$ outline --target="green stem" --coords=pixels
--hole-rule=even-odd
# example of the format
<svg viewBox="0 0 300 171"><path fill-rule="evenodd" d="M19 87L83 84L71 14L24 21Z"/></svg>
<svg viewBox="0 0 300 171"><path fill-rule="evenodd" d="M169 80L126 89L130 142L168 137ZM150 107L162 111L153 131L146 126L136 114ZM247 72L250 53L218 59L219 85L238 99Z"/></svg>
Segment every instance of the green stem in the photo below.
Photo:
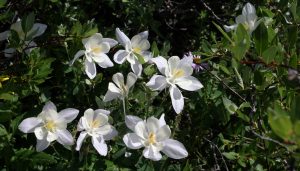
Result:
<svg viewBox="0 0 300 171"><path fill-rule="evenodd" d="M180 113L176 116L174 126L174 130L171 137L174 137L176 133L176 131L177 131L179 127L179 124L181 121L182 116L181 118L182 114L183 113Z"/></svg>
<svg viewBox="0 0 300 171"><path fill-rule="evenodd" d="M126 104L125 99L126 101L125 96L122 101L123 103L123 110L124 118L126 115Z"/></svg>

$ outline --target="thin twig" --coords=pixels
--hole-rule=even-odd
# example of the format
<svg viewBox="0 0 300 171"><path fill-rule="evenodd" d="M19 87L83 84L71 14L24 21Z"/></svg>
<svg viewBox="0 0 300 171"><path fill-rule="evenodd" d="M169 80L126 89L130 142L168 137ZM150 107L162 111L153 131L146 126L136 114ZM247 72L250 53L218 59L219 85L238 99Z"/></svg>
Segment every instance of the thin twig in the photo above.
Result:
<svg viewBox="0 0 300 171"><path fill-rule="evenodd" d="M221 18L217 16L213 10L202 0L200 0L200 1L206 9L210 12L211 12L211 13L214 17L214 18L218 20L218 22L223 23L224 22Z"/></svg>

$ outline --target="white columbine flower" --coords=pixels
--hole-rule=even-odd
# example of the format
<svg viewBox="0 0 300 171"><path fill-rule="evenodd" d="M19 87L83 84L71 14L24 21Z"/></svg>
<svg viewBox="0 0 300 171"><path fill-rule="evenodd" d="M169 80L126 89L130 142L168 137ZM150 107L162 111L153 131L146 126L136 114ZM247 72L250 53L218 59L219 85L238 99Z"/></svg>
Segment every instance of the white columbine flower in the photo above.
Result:
<svg viewBox="0 0 300 171"><path fill-rule="evenodd" d="M161 151L169 157L175 159L181 159L187 157L188 153L183 144L176 140L170 139L171 131L169 127L166 123L164 119L164 113L159 120L153 116L144 121L140 118L135 116L127 115L125 119L125 124L126 122L127 127L133 131L133 133L128 133L122 138L127 147L131 149L138 149L144 147L143 154L144 157L155 161L161 160L162 156L160 152Z"/></svg>
<svg viewBox="0 0 300 171"><path fill-rule="evenodd" d="M70 62L71 66L79 57L84 55L85 57L84 64L85 62L85 71L89 78L92 79L96 76L97 72L95 63L97 63L100 67L105 68L114 66L113 65L113 64L109 57L105 54L109 52L109 51L111 47L115 46L118 42L114 40L109 38L103 38L101 34L99 33L95 33L94 35L88 38L82 39L82 42L85 48L85 50L80 50L75 54L74 59Z"/></svg>
<svg viewBox="0 0 300 171"><path fill-rule="evenodd" d="M177 85L183 89L190 91L195 91L201 89L203 86L196 78L192 76L193 70L191 60L181 59L177 56L173 56L168 59L168 61L163 57L159 56L150 60L155 63L160 71L163 75L154 75L146 85L152 89L160 91L168 87L169 87L170 94L172 102L172 105L176 113L179 114L183 110L184 104L184 100L181 92L178 88Z"/></svg>
<svg viewBox="0 0 300 171"><path fill-rule="evenodd" d="M35 23L31 29L25 34L22 28L21 20L18 20L16 23L12 24L10 29L16 31L18 34L20 40L25 42L24 43L23 48L27 48L26 49L25 51L28 55L33 48L34 47L38 45L33 41L32 41L34 38L39 36L43 34L45 31L47 27L47 25L39 23ZM5 57L12 57L16 50L15 48L8 48L3 51L5 55ZM11 31L5 31L1 33L0 34L0 41L2 41L8 39L10 32Z"/></svg>
<svg viewBox="0 0 300 171"><path fill-rule="evenodd" d="M140 55L146 63L151 57L151 53L147 50L150 48L150 44L148 40L148 31L145 31L138 34L134 36L131 40L118 28L116 30L116 35L117 39L121 45L126 49L124 50L120 50L115 53L114 57L114 61L119 64L123 64L126 59L131 65L132 71L138 76L140 76L142 71L142 66L139 61L137 55Z"/></svg>
<svg viewBox="0 0 300 171"><path fill-rule="evenodd" d="M240 15L234 20L236 20L236 24L229 26L225 25L224 27L227 32L232 31L230 30L235 30L238 26L238 24L242 24L249 33L250 34L255 30L260 23L261 23L262 19L261 19L257 21L257 17L255 8L251 3L247 3L243 8L242 11L242 15Z"/></svg>
<svg viewBox="0 0 300 171"><path fill-rule="evenodd" d="M79 137L78 136L76 150L79 151L85 138L88 136L92 136L92 143L94 147L100 155L106 156L107 154L107 145L104 140L110 140L116 136L117 132L114 127L109 124L108 121L108 116L110 112L106 110L100 109L95 110L95 111L91 109L87 109L84 113L84 115L80 120L78 124L77 129L78 131L82 131Z"/></svg>
<svg viewBox="0 0 300 171"><path fill-rule="evenodd" d="M42 151L48 147L50 143L56 140L61 144L65 146L73 145L73 138L71 133L67 129L67 123L69 123L75 119L79 112L77 109L69 108L63 110L58 113L55 105L51 102L47 102L43 108L42 112L36 117L32 117L25 119L20 123L19 128L22 132L27 133L34 133L37 139L37 143L36 147L37 151Z"/></svg>
<svg viewBox="0 0 300 171"><path fill-rule="evenodd" d="M103 100L105 101L103 102L107 102L117 98L121 99L121 100L127 97L128 95L129 90L135 83L137 79L137 77L134 73L130 72L127 76L126 84L125 86L123 74L121 73L117 73L113 75L112 79L114 83L110 82L109 83L108 90Z"/></svg>

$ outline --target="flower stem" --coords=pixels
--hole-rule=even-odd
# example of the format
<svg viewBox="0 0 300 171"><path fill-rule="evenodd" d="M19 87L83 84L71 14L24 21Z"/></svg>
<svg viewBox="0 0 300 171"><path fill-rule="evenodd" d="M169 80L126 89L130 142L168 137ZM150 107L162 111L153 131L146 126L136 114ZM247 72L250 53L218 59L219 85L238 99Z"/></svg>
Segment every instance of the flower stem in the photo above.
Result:
<svg viewBox="0 0 300 171"><path fill-rule="evenodd" d="M123 112L125 118L126 115L126 104L125 99L124 97L122 101L123 103Z"/></svg>
<svg viewBox="0 0 300 171"><path fill-rule="evenodd" d="M181 121L182 116L182 112L178 114L177 115L175 119L174 128L173 134L172 132L172 137L174 137L176 133L176 132L179 128L179 124Z"/></svg>

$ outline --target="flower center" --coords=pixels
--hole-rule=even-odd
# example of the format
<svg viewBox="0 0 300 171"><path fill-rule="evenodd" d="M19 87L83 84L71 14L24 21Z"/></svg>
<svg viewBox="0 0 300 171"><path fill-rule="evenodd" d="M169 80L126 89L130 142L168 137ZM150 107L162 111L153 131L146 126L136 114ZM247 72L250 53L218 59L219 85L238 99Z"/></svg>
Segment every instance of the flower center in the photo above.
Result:
<svg viewBox="0 0 300 171"><path fill-rule="evenodd" d="M138 53L136 54L141 54L141 48L137 47L135 47L134 49L133 47L133 52Z"/></svg>
<svg viewBox="0 0 300 171"><path fill-rule="evenodd" d="M91 50L91 52L96 53L101 53L102 49L101 47L93 47Z"/></svg>
<svg viewBox="0 0 300 171"><path fill-rule="evenodd" d="M201 58L198 56L197 56L193 58L193 62L196 64L200 64L201 62Z"/></svg>
<svg viewBox="0 0 300 171"><path fill-rule="evenodd" d="M98 120L93 120L90 124L91 128L98 128L100 125L100 121Z"/></svg>
<svg viewBox="0 0 300 171"><path fill-rule="evenodd" d="M151 144L155 144L156 142L156 138L155 134L151 132L149 135L148 140L150 145Z"/></svg>
<svg viewBox="0 0 300 171"><path fill-rule="evenodd" d="M176 69L172 71L174 72L172 73L174 80L175 78L179 78L183 76L184 76L185 73L184 70L180 69Z"/></svg>
<svg viewBox="0 0 300 171"><path fill-rule="evenodd" d="M127 88L123 83L120 88L121 88L121 91L123 96L127 96L128 89Z"/></svg>
<svg viewBox="0 0 300 171"><path fill-rule="evenodd" d="M52 120L48 121L47 121L44 126L47 130L52 131L54 131L56 127L56 123Z"/></svg>

